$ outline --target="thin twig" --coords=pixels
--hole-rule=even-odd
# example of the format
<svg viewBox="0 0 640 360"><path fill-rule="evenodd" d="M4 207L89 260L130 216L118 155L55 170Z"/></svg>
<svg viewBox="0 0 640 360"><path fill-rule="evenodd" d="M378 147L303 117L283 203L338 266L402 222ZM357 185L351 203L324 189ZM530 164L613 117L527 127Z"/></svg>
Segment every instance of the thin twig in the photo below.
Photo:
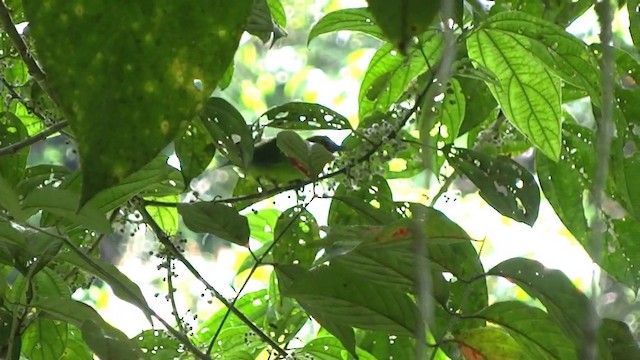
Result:
<svg viewBox="0 0 640 360"><path fill-rule="evenodd" d="M0 148L0 156L14 154L21 149L27 147L45 139L50 136L54 134L59 132L67 126L68 126L68 122L65 120L60 122L59 122L52 125L38 134L2 148Z"/></svg>
<svg viewBox="0 0 640 360"><path fill-rule="evenodd" d="M182 263L196 279L202 283L214 296L218 300L234 314L266 343L279 353L279 355L284 358L289 354L258 327L243 313L234 306L203 277L175 246L169 237L160 227L145 208L145 204L141 203L137 210L142 214L145 223L150 226L152 232L156 234L157 238L171 255Z"/></svg>
<svg viewBox="0 0 640 360"><path fill-rule="evenodd" d="M600 118L597 122L596 137L596 154L597 160L594 178L589 198L589 205L593 210L590 223L588 239L590 254L595 263L601 263L602 252L603 230L606 226L603 217L602 207L606 183L608 175L610 148L613 136L613 118L615 102L615 54L612 46L613 36L612 28L613 14L613 6L610 0L598 1L593 0L601 28L600 39L602 46L601 73L601 91L602 95L601 114ZM600 323L600 317L597 313L598 283L595 266L592 273L590 303L589 312L584 330L583 346L581 348L581 359L594 360L598 358L598 335Z"/></svg>
<svg viewBox="0 0 640 360"><path fill-rule="evenodd" d="M255 262L245 280L238 291L231 304L234 307L243 291L248 284L251 278L257 269L263 262L266 257L289 229L300 216L302 213L315 198L315 195L308 203L303 206L301 211L296 214L269 246L263 254ZM224 324L230 313L230 308L227 308L227 312L225 314L208 347L207 354L210 354L217 338L222 330ZM252 252L252 256L256 257Z"/></svg>
<svg viewBox="0 0 640 360"><path fill-rule="evenodd" d="M201 360L210 360L209 356L201 352L195 345L191 343L188 337L175 329L156 312L145 304L137 304L139 309L141 309L145 314L153 317L156 319L177 339L195 356ZM60 240L73 252L93 267L98 268L100 267L94 260L81 249L66 237L58 234L47 231L27 223L21 223L20 225L24 227L47 235ZM125 287L123 287L123 291L125 291L130 298L137 298L137 294ZM119 280L108 273L104 273L104 277L109 277L109 281L119 282ZM4 215L0 214L0 217L7 221L13 221Z"/></svg>
<svg viewBox="0 0 640 360"><path fill-rule="evenodd" d="M168 298L171 305L173 314L178 328L181 332L185 333L185 331L182 318L179 315L175 298L174 294L175 290L172 279L173 275L171 267L172 267L172 256L167 256L166 260L167 272L167 276Z"/></svg>
<svg viewBox="0 0 640 360"><path fill-rule="evenodd" d="M39 65L33 57L21 35L18 32L12 19L10 11L6 5L4 0L0 2L0 22L4 31L6 32L20 56L26 65L30 75L36 80L43 90L51 96L52 95L48 88L46 81L46 75Z"/></svg>

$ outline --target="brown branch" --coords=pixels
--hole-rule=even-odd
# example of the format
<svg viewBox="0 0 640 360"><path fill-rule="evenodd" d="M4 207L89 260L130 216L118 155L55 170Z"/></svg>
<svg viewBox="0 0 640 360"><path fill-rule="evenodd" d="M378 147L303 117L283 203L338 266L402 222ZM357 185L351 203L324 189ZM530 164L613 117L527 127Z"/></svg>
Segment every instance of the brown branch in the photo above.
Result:
<svg viewBox="0 0 640 360"><path fill-rule="evenodd" d="M25 139L16 143L9 145L0 149L0 156L14 154L21 149L36 143L43 140L52 135L59 132L67 126L68 126L68 122L65 120L54 124L41 132L31 137Z"/></svg>
<svg viewBox="0 0 640 360"><path fill-rule="evenodd" d="M32 56L28 48L21 35L17 31L9 10L4 1L0 1L0 22L4 31L6 32L20 56L27 66L29 72L36 80L39 84L45 82L46 76L44 72Z"/></svg>

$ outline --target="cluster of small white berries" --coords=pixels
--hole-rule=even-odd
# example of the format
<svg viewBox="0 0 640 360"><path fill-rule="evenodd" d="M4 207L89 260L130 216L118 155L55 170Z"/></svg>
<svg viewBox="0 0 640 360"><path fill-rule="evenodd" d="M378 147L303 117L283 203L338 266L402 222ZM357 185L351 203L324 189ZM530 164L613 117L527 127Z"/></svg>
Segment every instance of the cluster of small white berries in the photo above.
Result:
<svg viewBox="0 0 640 360"><path fill-rule="evenodd" d="M397 153L406 149L409 146L398 137L399 130L396 124L398 121L390 121L384 120L378 123L375 123L361 131L362 144L350 152L348 157L336 160L336 166L346 169L346 174L345 183L352 188L357 188L359 184L370 181L373 176L384 174L387 162L394 158ZM362 159L368 155L368 159L364 160Z"/></svg>

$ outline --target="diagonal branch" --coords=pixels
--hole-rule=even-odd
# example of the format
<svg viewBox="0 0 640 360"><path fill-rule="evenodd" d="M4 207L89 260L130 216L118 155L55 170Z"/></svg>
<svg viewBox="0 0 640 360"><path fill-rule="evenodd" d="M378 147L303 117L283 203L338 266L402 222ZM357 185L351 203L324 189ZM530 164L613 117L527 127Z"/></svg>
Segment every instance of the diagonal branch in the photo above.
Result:
<svg viewBox="0 0 640 360"><path fill-rule="evenodd" d="M36 143L43 140L52 135L59 132L67 126L68 126L68 122L65 120L54 124L41 132L33 136L20 141L2 148L0 148L0 156L14 154L18 151L26 147Z"/></svg>

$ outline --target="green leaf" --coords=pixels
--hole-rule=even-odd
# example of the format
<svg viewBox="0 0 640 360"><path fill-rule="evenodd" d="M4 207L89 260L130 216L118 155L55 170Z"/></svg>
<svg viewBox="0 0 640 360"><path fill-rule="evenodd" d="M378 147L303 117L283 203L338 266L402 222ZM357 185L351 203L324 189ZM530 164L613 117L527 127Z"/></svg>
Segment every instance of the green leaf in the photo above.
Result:
<svg viewBox="0 0 640 360"><path fill-rule="evenodd" d="M213 90L232 60L253 2L249 0L237 1L232 8L224 1L197 0L186 3L167 0L144 5L134 2L122 2L117 6L85 0L42 0L24 3L31 35L37 44L39 59L47 74L47 82L55 93L57 102L68 117L77 142L83 169L82 205L97 193L118 183L150 161L175 138L183 121L193 118L205 99ZM195 79L201 80L205 86L200 91L194 84ZM80 33L84 35L68 37L72 33Z"/></svg>
<svg viewBox="0 0 640 360"><path fill-rule="evenodd" d="M85 321L90 321L99 326L102 332L106 333L109 337L120 342L122 346L129 347L133 347L126 335L119 330L110 325L90 306L76 300L56 298L43 298L33 303L32 307L45 313L46 317L66 322L80 329Z"/></svg>
<svg viewBox="0 0 640 360"><path fill-rule="evenodd" d="M267 120L266 126L283 129L300 130L318 130L322 129L345 130L351 129L351 125L346 117L320 104L303 102L291 102L271 108L260 117L260 120Z"/></svg>
<svg viewBox="0 0 640 360"><path fill-rule="evenodd" d="M29 151L29 147L23 147L12 153L0 155L0 174L4 174L5 180L14 186L20 182L24 175ZM29 136L26 128L19 117L10 112L0 112L0 149L17 143L25 139Z"/></svg>
<svg viewBox="0 0 640 360"><path fill-rule="evenodd" d="M18 195L15 191L13 186L6 180L0 174L0 208L6 210L9 214L15 218L20 221L25 220L29 216L24 213L21 207Z"/></svg>
<svg viewBox="0 0 640 360"><path fill-rule="evenodd" d="M203 125L199 120L194 120L175 141L175 151L180 161L180 166L185 185L189 185L192 179L200 175L207 167L211 161L215 153L215 148L212 139Z"/></svg>
<svg viewBox="0 0 640 360"><path fill-rule="evenodd" d="M305 210L301 210L294 207L289 209L281 214L277 221L274 234L273 261L277 264L298 264L308 269L316 258L317 249L313 243L319 239L319 227L313 215L309 212Z"/></svg>
<svg viewBox="0 0 640 360"><path fill-rule="evenodd" d="M142 292L136 283L135 283L114 266L101 259L95 258L87 258L89 255L81 256L75 253L70 252L61 254L56 259L73 265L96 276L106 282L111 288L114 294L121 299L134 305L140 309L148 318L150 322L149 307ZM75 322L74 325L79 326Z"/></svg>
<svg viewBox="0 0 640 360"><path fill-rule="evenodd" d="M298 355L303 359L308 356L313 359L332 360L345 360L344 350L348 351L353 355L354 352L358 359L363 360L371 360L382 359L378 357L375 357L369 353L357 347L353 352L349 348L339 342L338 338L328 337L319 337L309 342L295 354Z"/></svg>
<svg viewBox="0 0 640 360"><path fill-rule="evenodd" d="M532 42L528 37L515 33L492 29L481 29L472 33L467 40L467 47L470 58L475 62L485 67L496 75L499 81L499 85L487 84L508 120L538 148L546 155L556 162L559 158L561 145L561 84L542 63L532 60L529 50Z"/></svg>
<svg viewBox="0 0 640 360"><path fill-rule="evenodd" d="M245 26L245 31L259 38L265 45L269 40L273 39L272 45L279 39L287 35L285 31L278 24L272 17L271 10L267 0L255 0L249 17Z"/></svg>
<svg viewBox="0 0 640 360"><path fill-rule="evenodd" d="M461 352L464 358L469 359L529 359L533 360L506 331L497 327L484 327L482 328L470 329L456 336L455 341L459 344Z"/></svg>
<svg viewBox="0 0 640 360"><path fill-rule="evenodd" d="M634 359L640 357L640 348L627 324L621 321L604 318L600 326L599 333L602 343L606 343L612 359Z"/></svg>
<svg viewBox="0 0 640 360"><path fill-rule="evenodd" d="M286 15L284 7L280 0L267 0L268 5L271 13L271 15L274 21L283 28L286 27L287 23Z"/></svg>
<svg viewBox="0 0 640 360"><path fill-rule="evenodd" d="M351 187L346 184L340 184L333 197L330 206L327 224L332 227L338 225L355 225L386 224L399 219L399 215L396 216L396 205L393 201L391 190L386 180L382 177L378 176L374 176L372 180L367 184L361 184L359 189L354 191Z"/></svg>
<svg viewBox="0 0 640 360"><path fill-rule="evenodd" d="M280 131L277 136L277 147L290 159L292 164L295 169L301 172L310 179L316 179L327 164L334 160L334 156L323 144L317 143L310 143L301 138L298 134L292 131Z"/></svg>
<svg viewBox="0 0 640 360"><path fill-rule="evenodd" d="M163 154L155 158L141 169L128 177L116 186L105 190L96 195L87 205L95 207L106 213L129 201L133 197L146 191L151 192L158 196L156 189L165 181L181 176L176 169L167 164L168 157ZM70 188L80 184L69 184ZM78 173L76 173L76 180L80 180Z"/></svg>
<svg viewBox="0 0 640 360"><path fill-rule="evenodd" d="M62 190L49 187L35 189L28 194L23 203L23 207L25 211L36 210L41 210L49 212L58 216L64 221L69 221L75 224L84 226L102 233L111 233L111 225L103 212L98 209L91 204L88 204L80 208L80 195L74 192L67 190Z"/></svg>
<svg viewBox="0 0 640 360"><path fill-rule="evenodd" d="M240 112L232 105L224 99L216 97L212 97L207 100L202 119L205 126L211 136L214 140L214 144L223 155L228 158L231 163L245 169L249 164L253 156L254 150L254 141L250 130Z"/></svg>
<svg viewBox="0 0 640 360"><path fill-rule="evenodd" d="M383 0L368 0L369 10L389 41L403 53L408 49L412 37L422 34L434 21L439 12L441 2L437 0L401 0L396 2L392 2Z"/></svg>
<svg viewBox="0 0 640 360"><path fill-rule="evenodd" d="M319 20L310 30L308 38L307 45L315 38L320 35L336 31L359 31L379 39L384 39L384 35L379 27L374 23L372 15L367 8L354 8L350 9L343 9L331 12Z"/></svg>
<svg viewBox="0 0 640 360"><path fill-rule="evenodd" d="M22 233L13 227L8 222L4 221L0 221L0 244L11 247L22 248L26 247L26 239Z"/></svg>
<svg viewBox="0 0 640 360"><path fill-rule="evenodd" d="M566 82L583 89L597 102L600 96L600 80L598 64L596 58L585 43L572 35L556 24L543 20L538 17L515 11L500 13L487 19L487 26L492 32L497 30L502 31L506 34L517 34L520 41L527 39L525 43L530 45L526 48L531 56L542 62L549 70Z"/></svg>
<svg viewBox="0 0 640 360"><path fill-rule="evenodd" d="M36 318L29 325L22 335L22 353L30 359L37 360L59 359L65 350L67 342L68 330L68 324L48 319Z"/></svg>
<svg viewBox="0 0 640 360"><path fill-rule="evenodd" d="M114 339L109 332L104 330L102 327L91 320L86 320L82 322L81 329L83 338L87 344L100 359L140 359L144 358L142 352L129 341L125 341L121 339Z"/></svg>
<svg viewBox="0 0 640 360"><path fill-rule="evenodd" d="M348 272L330 267L321 267L296 279L283 290L283 295L295 298L304 308L312 313L316 313L336 323L366 329L377 330L400 335L414 336L418 317L418 311L416 306L410 298L404 293L390 289L384 289Z"/></svg>
<svg viewBox="0 0 640 360"><path fill-rule="evenodd" d="M250 232L247 218L239 214L237 210L233 208L219 203L207 202L198 202L194 203L180 203L177 207L178 211L182 217L185 225L191 230L195 232L208 233L212 234L224 240L243 246L248 244Z"/></svg>
<svg viewBox="0 0 640 360"><path fill-rule="evenodd" d="M361 349L365 350L375 357L375 359L410 359L415 357L415 340L409 337L399 336L391 337L385 333L367 331L358 345Z"/></svg>
<svg viewBox="0 0 640 360"><path fill-rule="evenodd" d="M66 348L63 354L59 359L62 360L93 360L93 355L89 348L83 339L80 330L75 327L71 325L68 328L68 335L66 344Z"/></svg>
<svg viewBox="0 0 640 360"><path fill-rule="evenodd" d="M475 79L463 78L459 78L459 82L463 93L466 100L465 105L466 109L464 118L459 130L459 134L465 134L479 125L489 118L496 108L497 104L490 91L482 81Z"/></svg>
<svg viewBox="0 0 640 360"><path fill-rule="evenodd" d="M435 64L441 56L443 39L441 33L434 30L421 35L419 44L412 46L406 56L399 54L392 44L385 44L376 52L370 62L367 70L362 81L358 97L359 105L359 118L363 119L377 111L385 114L391 105L395 103L406 89L412 80Z"/></svg>
<svg viewBox="0 0 640 360"><path fill-rule="evenodd" d="M161 206L147 206L146 208L153 219L167 235L172 236L176 235L178 233L179 221L179 216L178 211L175 207ZM179 203L179 196L172 196L150 199L152 200L176 204Z"/></svg>
<svg viewBox="0 0 640 360"><path fill-rule="evenodd" d="M549 269L537 261L523 258L511 258L497 265L486 273L490 275L501 276L516 284L532 297L536 298L544 305L551 320L560 326L563 332L572 340L574 346L577 350L583 346L584 336L584 327L591 313L589 301L585 295L575 287L571 281L561 271Z"/></svg>
<svg viewBox="0 0 640 360"><path fill-rule="evenodd" d="M578 355L576 350L571 341L558 326L558 325L549 319L549 315L542 310L527 305L518 301L508 301L504 302L496 302L476 315L494 324L502 326L529 354L537 354L535 358L564 359L575 359Z"/></svg>
<svg viewBox="0 0 640 360"><path fill-rule="evenodd" d="M151 330L146 330L137 335L132 338L133 342L144 352L148 354L153 354L153 359L162 360L172 360L181 355L183 351L181 342L174 337L166 330L161 330L149 329Z"/></svg>
<svg viewBox="0 0 640 360"><path fill-rule="evenodd" d="M232 314L227 317L227 308L222 308L209 318L204 321L200 326L196 333L196 343L200 345L208 345L218 328L224 322L223 329L244 326L244 322ZM255 323L258 324L262 323L266 315L268 307L268 295L266 289L260 290L242 295L235 304L236 308ZM248 327L244 327L248 330Z"/></svg>
<svg viewBox="0 0 640 360"><path fill-rule="evenodd" d="M470 179L480 190L480 194L485 201L503 215L532 226L536 221L540 205L540 189L532 174L524 167L508 157L492 157L485 154L462 148L447 148L445 152L448 160L451 165Z"/></svg>

